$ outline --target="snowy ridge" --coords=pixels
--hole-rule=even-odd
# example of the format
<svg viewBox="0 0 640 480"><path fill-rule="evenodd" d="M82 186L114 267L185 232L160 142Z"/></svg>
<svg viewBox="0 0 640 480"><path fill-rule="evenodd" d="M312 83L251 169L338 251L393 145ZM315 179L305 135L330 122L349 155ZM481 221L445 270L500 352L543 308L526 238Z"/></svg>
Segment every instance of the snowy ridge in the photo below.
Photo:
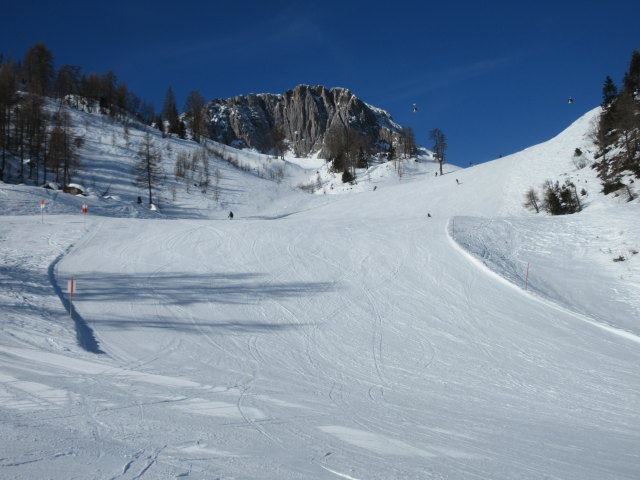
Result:
<svg viewBox="0 0 640 480"><path fill-rule="evenodd" d="M573 151L593 152L586 135L595 109L550 141L496 161L435 176L436 166L429 154L403 162L403 175L390 163L375 165L352 185L339 184L321 159L271 158L210 143L209 171L221 170L219 199L171 176L176 155L202 149L193 142L155 136L168 177L158 212L137 205L130 172L144 132L97 116L70 112L86 140L81 155L87 168L77 179L90 193L83 198L32 187L0 184L0 417L0 478L198 479L366 479L413 478L454 479L636 479L639 473L640 337L640 232L637 220L640 203L613 196L603 197L592 170L574 166ZM585 211L564 218L535 214L522 207L525 191L547 180L569 178L585 187ZM103 354L91 353L78 344L76 326L66 309L67 279L78 282L73 306L93 332ZM314 195L296 188L320 180ZM271 178L267 171L282 166L283 178ZM233 167L224 157L230 157L244 168ZM90 213L79 212L85 201Z"/></svg>
<svg viewBox="0 0 640 480"><path fill-rule="evenodd" d="M469 217L455 217L455 239L461 247L488 268L513 284L585 317L591 322L636 342L640 342L640 326L637 320L640 316L640 265L633 259L635 248L631 240L640 238L640 229L637 224L637 208L632 207L616 212L616 225L621 230L594 228L605 220L597 213L588 223L570 218L541 218L536 221L517 219L485 219ZM630 263L621 268L612 260L625 256ZM551 250L558 261L551 265L546 258ZM580 238L577 244L566 241L567 237ZM602 297L609 295L605 303Z"/></svg>

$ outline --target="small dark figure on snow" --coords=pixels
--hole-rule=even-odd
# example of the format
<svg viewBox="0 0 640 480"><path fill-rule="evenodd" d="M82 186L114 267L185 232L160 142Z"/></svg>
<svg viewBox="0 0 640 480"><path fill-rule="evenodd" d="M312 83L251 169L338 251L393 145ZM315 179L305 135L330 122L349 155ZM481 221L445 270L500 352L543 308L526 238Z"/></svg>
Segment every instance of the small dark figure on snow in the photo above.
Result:
<svg viewBox="0 0 640 480"><path fill-rule="evenodd" d="M460 183L458 179L456 179L456 182L459 186L460 184Z"/></svg>
<svg viewBox="0 0 640 480"><path fill-rule="evenodd" d="M429 212L427 216L429 217L427 218L431 218L431 214Z"/></svg>
<svg viewBox="0 0 640 480"><path fill-rule="evenodd" d="M234 217L233 213L234 212L230 211L228 217L228 219L232 220Z"/></svg>

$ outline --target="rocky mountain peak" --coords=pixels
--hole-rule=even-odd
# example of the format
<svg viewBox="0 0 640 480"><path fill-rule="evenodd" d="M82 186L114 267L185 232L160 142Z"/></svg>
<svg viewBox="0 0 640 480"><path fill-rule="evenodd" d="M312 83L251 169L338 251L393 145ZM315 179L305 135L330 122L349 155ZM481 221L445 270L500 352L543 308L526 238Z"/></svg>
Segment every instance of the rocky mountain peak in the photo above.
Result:
<svg viewBox="0 0 640 480"><path fill-rule="evenodd" d="M322 151L326 132L334 125L348 126L368 136L373 144L383 145L388 143L392 137L400 131L401 127L394 123L390 115L386 112L366 104L347 89L338 87L328 89L323 86L299 85L281 94L255 94L241 95L227 99L216 99L207 104L210 121L210 134L212 139L237 147L252 148L265 153L273 148L273 131L277 129L283 132L291 150L298 156L305 156Z"/></svg>

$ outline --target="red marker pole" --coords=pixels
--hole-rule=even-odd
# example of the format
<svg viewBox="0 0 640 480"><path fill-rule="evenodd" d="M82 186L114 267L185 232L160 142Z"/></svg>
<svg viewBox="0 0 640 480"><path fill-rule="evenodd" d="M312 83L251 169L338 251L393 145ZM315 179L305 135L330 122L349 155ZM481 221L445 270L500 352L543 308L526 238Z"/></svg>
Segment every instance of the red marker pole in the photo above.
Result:
<svg viewBox="0 0 640 480"><path fill-rule="evenodd" d="M41 223L43 223L43 219L45 204L45 200L41 200L40 204L41 208Z"/></svg>
<svg viewBox="0 0 640 480"><path fill-rule="evenodd" d="M85 214L88 212L87 204L85 203L83 203L82 209L82 213ZM86 223L86 215L83 215L83 223L87 224Z"/></svg>

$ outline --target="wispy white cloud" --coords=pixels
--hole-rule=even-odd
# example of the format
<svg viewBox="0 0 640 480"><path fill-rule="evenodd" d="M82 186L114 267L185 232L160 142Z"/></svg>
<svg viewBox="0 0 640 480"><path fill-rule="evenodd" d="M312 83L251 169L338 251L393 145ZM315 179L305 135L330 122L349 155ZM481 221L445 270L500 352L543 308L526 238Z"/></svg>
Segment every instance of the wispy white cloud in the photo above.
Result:
<svg viewBox="0 0 640 480"><path fill-rule="evenodd" d="M460 63L434 70L422 69L415 75L404 76L402 80L392 85L383 101L391 102L418 97L448 86L452 86L467 82L480 77L492 74L497 71L514 62L520 56L506 56L504 57L482 59L469 63Z"/></svg>
<svg viewBox="0 0 640 480"><path fill-rule="evenodd" d="M181 65L219 59L231 65L236 62L244 62L267 55L272 56L275 62L288 54L308 49L312 55L315 49L321 48L332 55L339 56L342 52L333 44L332 37L323 25L326 20L323 14L291 6L276 12L271 16L250 21L244 18L236 23L231 17L223 30L212 27L211 31L189 32L149 44L133 50L125 58L121 58L121 63L129 62L136 63L142 58L147 62L167 62Z"/></svg>

